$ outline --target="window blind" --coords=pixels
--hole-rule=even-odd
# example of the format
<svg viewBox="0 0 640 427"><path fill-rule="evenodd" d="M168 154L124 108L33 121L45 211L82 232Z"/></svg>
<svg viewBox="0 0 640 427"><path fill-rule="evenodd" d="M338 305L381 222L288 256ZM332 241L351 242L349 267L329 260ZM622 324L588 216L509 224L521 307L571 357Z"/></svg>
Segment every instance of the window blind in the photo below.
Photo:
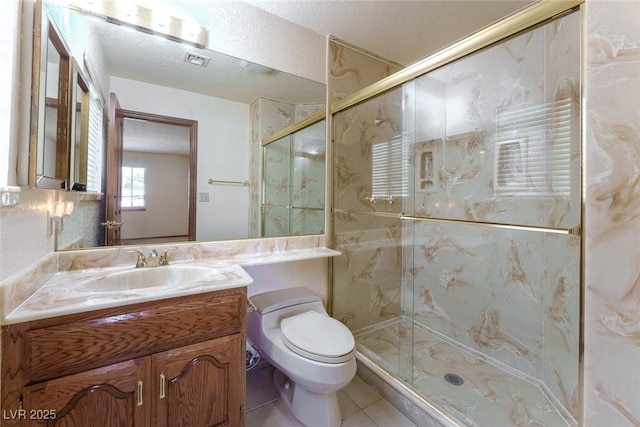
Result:
<svg viewBox="0 0 640 427"><path fill-rule="evenodd" d="M572 99L563 100L526 107L519 107L498 113L497 118L494 185L497 193L539 194L569 194L571 186L571 174L570 170L571 152L572 122L571 117Z"/></svg>
<svg viewBox="0 0 640 427"><path fill-rule="evenodd" d="M399 135L392 140L374 144L372 148L372 196L376 197L403 196L408 196L408 175L409 169L407 151L402 142L402 135Z"/></svg>
<svg viewBox="0 0 640 427"><path fill-rule="evenodd" d="M89 113L89 133L88 140L87 191L102 192L102 178L104 137L103 120L103 106L100 99L92 94L91 99Z"/></svg>

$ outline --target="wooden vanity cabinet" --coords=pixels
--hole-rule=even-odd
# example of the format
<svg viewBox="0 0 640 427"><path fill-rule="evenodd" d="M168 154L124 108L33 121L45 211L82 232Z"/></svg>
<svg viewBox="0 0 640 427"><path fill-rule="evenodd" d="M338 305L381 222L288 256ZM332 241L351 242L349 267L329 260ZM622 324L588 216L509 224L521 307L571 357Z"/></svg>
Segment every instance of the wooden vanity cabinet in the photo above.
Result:
<svg viewBox="0 0 640 427"><path fill-rule="evenodd" d="M2 426L128 426L179 427L244 426L245 373L246 287L220 291L17 324L4 326L2 338Z"/></svg>

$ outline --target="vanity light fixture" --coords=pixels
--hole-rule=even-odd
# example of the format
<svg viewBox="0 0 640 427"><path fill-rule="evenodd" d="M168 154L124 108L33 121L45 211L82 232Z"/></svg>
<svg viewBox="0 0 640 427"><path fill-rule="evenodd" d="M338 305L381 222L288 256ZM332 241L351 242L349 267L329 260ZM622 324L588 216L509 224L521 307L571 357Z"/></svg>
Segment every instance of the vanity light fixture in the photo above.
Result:
<svg viewBox="0 0 640 427"><path fill-rule="evenodd" d="M190 19L180 19L158 10L148 8L137 5L128 0L69 0L70 8L97 18L120 25L124 28L130 28L166 39L187 44L202 49L207 48L208 30Z"/></svg>
<svg viewBox="0 0 640 427"><path fill-rule="evenodd" d="M186 52L184 59L185 62L199 66L203 67L207 66L210 60L210 58L205 56L190 52Z"/></svg>

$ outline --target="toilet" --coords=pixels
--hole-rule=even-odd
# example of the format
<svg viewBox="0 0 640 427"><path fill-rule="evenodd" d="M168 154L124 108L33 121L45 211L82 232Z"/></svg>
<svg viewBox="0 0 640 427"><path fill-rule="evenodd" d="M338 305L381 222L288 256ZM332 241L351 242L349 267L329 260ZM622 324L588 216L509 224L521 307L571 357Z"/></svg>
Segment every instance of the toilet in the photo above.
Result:
<svg viewBox="0 0 640 427"><path fill-rule="evenodd" d="M250 298L251 308L247 315L247 326L248 344L258 349L261 353L276 369L274 373L274 382L281 399L290 411L300 422L309 427L337 427L341 425L341 416L338 404L337 392L351 382L356 373L355 342L351 331L339 321L330 317L325 310L321 298L309 289L298 287L255 295Z"/></svg>

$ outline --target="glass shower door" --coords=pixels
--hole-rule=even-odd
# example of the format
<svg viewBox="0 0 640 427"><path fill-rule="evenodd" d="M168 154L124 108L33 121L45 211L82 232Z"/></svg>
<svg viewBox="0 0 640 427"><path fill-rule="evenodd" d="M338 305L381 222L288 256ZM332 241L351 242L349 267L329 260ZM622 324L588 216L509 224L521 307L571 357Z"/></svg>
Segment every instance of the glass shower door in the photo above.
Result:
<svg viewBox="0 0 640 427"><path fill-rule="evenodd" d="M410 380L413 362L413 332L409 300L414 296L403 285L403 267L404 245L401 227L401 214L409 192L408 163L407 151L403 148L402 109L402 89L397 89L335 115L334 168L333 233L334 247L343 254L333 259L333 315L347 325L354 333L358 350L394 375Z"/></svg>
<svg viewBox="0 0 640 427"><path fill-rule="evenodd" d="M263 188L264 193L263 202L263 224L262 237L273 237L288 236L290 228L290 198L292 185L291 180L291 136L289 135L269 144L264 147Z"/></svg>

